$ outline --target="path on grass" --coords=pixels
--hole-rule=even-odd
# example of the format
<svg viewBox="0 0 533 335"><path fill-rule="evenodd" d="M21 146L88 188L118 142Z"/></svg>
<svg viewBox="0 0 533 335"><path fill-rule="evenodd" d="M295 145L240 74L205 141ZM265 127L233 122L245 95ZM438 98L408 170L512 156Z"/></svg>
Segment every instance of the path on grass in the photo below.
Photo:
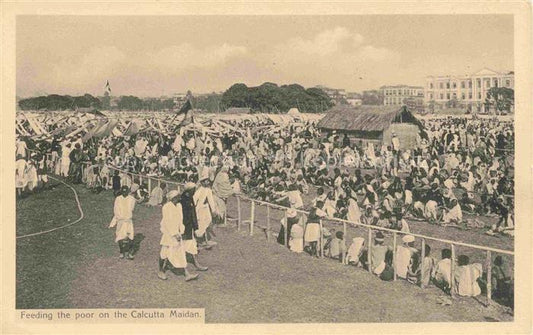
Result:
<svg viewBox="0 0 533 335"><path fill-rule="evenodd" d="M216 229L218 245L213 250L201 252L199 260L210 268L197 282L185 283L182 277L171 275L167 282L157 279L157 262L159 251L161 209L138 205L134 214L136 238L141 247L133 261L118 260L118 248L114 241L114 230L107 228L112 215L114 197L109 191L97 195L80 186L74 186L78 193L85 212L84 224L27 239L17 242L17 308L159 308L198 307L206 308L206 322L371 322L470 321L485 321L491 319L509 320L513 318L495 309L487 309L472 298L457 299L452 306L440 306L437 302L441 292L434 288L421 289L404 281L382 282L364 270L341 265L332 260L312 258L306 255L292 253L273 242L267 242L259 230L252 238L245 232L237 232L234 227ZM63 221L71 214L67 211L56 210L57 221ZM18 224L22 226L30 219L27 214ZM36 200L36 205L42 206L47 197ZM265 216L258 216L258 220L264 220ZM229 213L236 216L233 208Z"/></svg>

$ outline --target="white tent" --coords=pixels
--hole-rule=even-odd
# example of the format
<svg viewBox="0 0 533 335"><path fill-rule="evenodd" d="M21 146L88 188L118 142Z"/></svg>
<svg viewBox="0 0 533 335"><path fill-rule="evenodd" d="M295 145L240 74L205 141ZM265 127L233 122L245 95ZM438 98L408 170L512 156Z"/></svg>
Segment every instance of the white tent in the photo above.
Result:
<svg viewBox="0 0 533 335"><path fill-rule="evenodd" d="M291 108L288 112L287 114L293 116L299 116L301 114L299 110L297 109L299 108Z"/></svg>

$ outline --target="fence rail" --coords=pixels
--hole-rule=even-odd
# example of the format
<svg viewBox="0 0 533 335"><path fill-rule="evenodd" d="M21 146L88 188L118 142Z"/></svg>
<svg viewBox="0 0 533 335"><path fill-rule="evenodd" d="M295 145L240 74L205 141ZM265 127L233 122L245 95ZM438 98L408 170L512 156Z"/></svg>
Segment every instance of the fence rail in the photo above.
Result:
<svg viewBox="0 0 533 335"><path fill-rule="evenodd" d="M487 307L491 302L491 275L492 253L509 255L514 257L514 252L512 251L477 245L413 233L407 233L387 228L358 223L338 218L328 218L327 221L342 224L345 235L348 226L368 229L367 246L368 250L367 255L368 271L372 272L371 258L372 252L372 238L374 231L380 231L392 233L393 237L393 248L392 252L394 273L394 280L397 280L396 265L396 254L397 238L398 234L403 235L411 235L420 239L422 243L421 274L421 285L423 288L424 276L423 262L425 254L425 245L427 240L439 242L450 246L452 255L451 260L451 270L450 291L453 297L454 287L454 282L456 267L455 263L456 255L456 246L467 247L486 252L487 286ZM267 212L267 224L266 229L270 232L271 209L282 211L286 222L288 207L270 203L265 201L254 199L238 193L235 197L237 201L237 230L240 231L243 224L249 224L249 235L253 237L255 221L256 206L266 206ZM153 176L144 175L127 171L114 166L108 165L109 171L118 171L131 177L133 181L137 176L141 184L146 179L149 193L151 193L152 187L152 181L156 181L159 185L163 182L169 185L173 185L177 186L178 190L185 184ZM248 219L243 219L242 206L243 201L251 202L250 215ZM322 236L322 219L320 223L321 232L319 241L320 249L320 257L324 257L323 250L324 242ZM284 242L287 247L290 236L288 236L288 229L285 228ZM307 216L309 212L296 208L296 212ZM270 240L269 233L266 240Z"/></svg>

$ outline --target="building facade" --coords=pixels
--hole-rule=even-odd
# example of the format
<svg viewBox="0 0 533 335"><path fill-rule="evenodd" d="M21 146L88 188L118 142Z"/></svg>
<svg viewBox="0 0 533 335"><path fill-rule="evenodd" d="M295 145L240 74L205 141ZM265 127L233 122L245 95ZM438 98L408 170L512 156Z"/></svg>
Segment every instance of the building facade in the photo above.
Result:
<svg viewBox="0 0 533 335"><path fill-rule="evenodd" d="M504 87L514 89L514 72L498 72L485 68L473 74L462 76L427 76L424 95L426 105L434 105L439 108L458 107L469 109L476 112L485 111L485 101L488 91L494 87Z"/></svg>
<svg viewBox="0 0 533 335"><path fill-rule="evenodd" d="M416 104L423 103L424 99L424 88L419 86L398 85L394 86L382 86L380 89L382 93L383 97L383 105L389 106L393 106L398 105L398 106L405 105L407 101L415 101Z"/></svg>

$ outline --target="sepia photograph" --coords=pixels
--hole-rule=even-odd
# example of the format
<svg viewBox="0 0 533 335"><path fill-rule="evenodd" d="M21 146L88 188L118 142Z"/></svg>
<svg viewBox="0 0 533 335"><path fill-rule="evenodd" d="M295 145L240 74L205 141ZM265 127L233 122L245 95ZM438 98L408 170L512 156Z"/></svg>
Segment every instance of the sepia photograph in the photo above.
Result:
<svg viewBox="0 0 533 335"><path fill-rule="evenodd" d="M532 112L515 104L515 17L509 14L417 15L229 15L17 15L15 25L16 95L14 113L14 177L15 231L15 307L21 319L52 319L52 311L126 309L129 319L144 320L179 316L178 309L204 310L205 324L515 322L515 252L515 231L530 222L515 219L516 114ZM83 321L85 314L76 312L76 321ZM194 311L179 317L198 318Z"/></svg>

